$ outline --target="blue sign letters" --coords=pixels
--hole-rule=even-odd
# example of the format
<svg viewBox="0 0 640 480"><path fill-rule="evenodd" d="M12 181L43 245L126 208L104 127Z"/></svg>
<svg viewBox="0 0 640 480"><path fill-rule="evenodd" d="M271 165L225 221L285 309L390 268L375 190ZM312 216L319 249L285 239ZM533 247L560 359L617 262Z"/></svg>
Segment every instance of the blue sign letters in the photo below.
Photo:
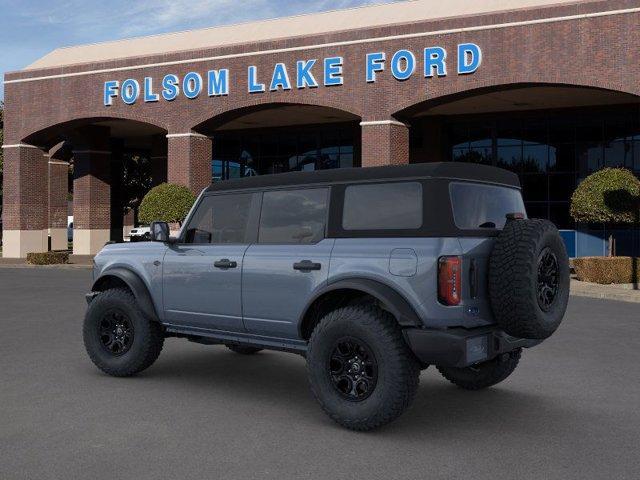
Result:
<svg viewBox="0 0 640 480"><path fill-rule="evenodd" d="M354 68L359 70L362 66L348 62L341 56L333 56L322 59L301 59L292 64L280 62L274 64L273 68L267 69L253 65L246 67L246 86L231 85L230 69L215 69L204 72L190 71L180 78L177 74L166 74L163 78L145 77L140 80L133 78L105 81L103 88L103 104L110 107L118 97L125 105L133 105L138 102L153 103L162 100L170 102L182 95L189 100L197 99L201 96L216 97L228 96L234 87L246 88L247 93L259 95L267 92L267 84L270 92L285 92L293 89L318 88L320 78L324 87L337 87L345 84L345 72ZM364 81L369 84L374 84L382 78L403 82L419 76L428 79L447 76L447 50L440 46L429 46L418 52L407 49L402 49L392 52L378 51L366 54L364 61ZM457 46L456 68L458 75L467 75L475 73L482 65L482 50L476 43L462 43Z"/></svg>

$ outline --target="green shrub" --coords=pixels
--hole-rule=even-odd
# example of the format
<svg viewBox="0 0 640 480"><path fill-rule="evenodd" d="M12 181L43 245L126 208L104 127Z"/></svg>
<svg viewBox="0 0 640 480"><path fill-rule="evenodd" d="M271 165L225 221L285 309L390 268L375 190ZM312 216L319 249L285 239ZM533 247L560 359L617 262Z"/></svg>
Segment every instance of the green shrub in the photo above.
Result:
<svg viewBox="0 0 640 480"><path fill-rule="evenodd" d="M169 223L180 223L184 220L196 199L196 196L186 187L173 184L162 184L153 188L146 194L141 203L139 211L139 219L141 223L149 224L154 221L163 221Z"/></svg>
<svg viewBox="0 0 640 480"><path fill-rule="evenodd" d="M573 260L573 264L578 280L602 284L623 284L633 283L640 279L640 258L622 257L582 257ZM636 271L634 276L634 267Z"/></svg>
<svg viewBox="0 0 640 480"><path fill-rule="evenodd" d="M631 171L621 168L606 168L590 175L580 184L573 194L571 200L571 216L576 222L597 223L609 223L616 224L637 222L638 206L640 198L640 182Z"/></svg>
<svg viewBox="0 0 640 480"><path fill-rule="evenodd" d="M69 252L52 252L34 253L27 253L27 263L34 265L46 265L63 264L67 264L69 260Z"/></svg>

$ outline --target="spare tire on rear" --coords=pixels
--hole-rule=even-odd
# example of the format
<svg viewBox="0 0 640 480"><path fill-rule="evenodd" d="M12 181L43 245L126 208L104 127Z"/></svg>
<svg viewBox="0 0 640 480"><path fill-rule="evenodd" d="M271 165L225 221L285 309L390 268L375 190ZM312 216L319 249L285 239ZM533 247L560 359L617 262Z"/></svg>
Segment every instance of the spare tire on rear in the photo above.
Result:
<svg viewBox="0 0 640 480"><path fill-rule="evenodd" d="M545 339L552 335L559 326L566 311L569 296L570 270L568 257L565 246L555 225L546 220L534 219L510 219L497 239L489 262L489 292L492 309L497 323L506 333L515 337L530 339Z"/></svg>

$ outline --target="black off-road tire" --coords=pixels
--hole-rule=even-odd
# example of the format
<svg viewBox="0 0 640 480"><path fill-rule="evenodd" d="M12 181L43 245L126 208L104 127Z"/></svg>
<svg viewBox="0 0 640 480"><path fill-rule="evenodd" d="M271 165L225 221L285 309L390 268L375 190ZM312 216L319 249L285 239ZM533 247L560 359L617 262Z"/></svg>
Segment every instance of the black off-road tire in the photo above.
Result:
<svg viewBox="0 0 640 480"><path fill-rule="evenodd" d="M497 238L489 263L489 295L494 316L499 326L507 333L515 337L531 339L545 339L552 335L559 326L566 311L569 295L570 273L569 261L565 246L555 225L546 220L536 219L508 221L503 230ZM547 305L539 298L539 292L543 290L541 279L547 278L545 272L550 271L543 266L548 258L556 262L556 279L557 287L554 295L547 296L554 299Z"/></svg>
<svg viewBox="0 0 640 480"><path fill-rule="evenodd" d="M228 349L236 353L244 355L252 355L257 353L263 350L263 349L255 347L248 346L242 345L226 345Z"/></svg>
<svg viewBox="0 0 640 480"><path fill-rule="evenodd" d="M150 367L159 356L163 347L164 337L161 325L146 318L138 306L134 296L128 289L116 288L101 292L91 303L86 313L83 328L83 337L86 350L93 363L101 370L110 376L121 377L132 376ZM126 316L133 330L133 338L127 351L120 355L115 355L104 346L101 339L100 327L105 318L115 312L119 316Z"/></svg>
<svg viewBox="0 0 640 480"><path fill-rule="evenodd" d="M452 383L466 390L478 390L490 387L503 381L512 374L518 364L521 357L521 348L514 351L501 355L494 359L474 366L464 368L436 367L442 376Z"/></svg>
<svg viewBox="0 0 640 480"><path fill-rule="evenodd" d="M307 354L308 373L312 392L324 411L337 423L349 429L360 431L368 431L389 423L401 415L410 406L419 385L420 364L405 343L400 329L392 315L372 305L352 305L332 311L323 317L312 333ZM366 347L375 361L377 381L366 398L356 401L348 399L337 388L332 379L330 364L336 345L347 339L351 339Z"/></svg>

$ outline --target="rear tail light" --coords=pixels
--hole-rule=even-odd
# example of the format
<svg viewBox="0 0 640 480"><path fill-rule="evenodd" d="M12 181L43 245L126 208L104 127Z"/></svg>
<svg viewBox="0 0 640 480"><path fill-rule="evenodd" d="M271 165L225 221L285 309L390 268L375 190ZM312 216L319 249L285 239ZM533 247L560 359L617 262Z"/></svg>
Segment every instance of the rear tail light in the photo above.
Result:
<svg viewBox="0 0 640 480"><path fill-rule="evenodd" d="M444 256L439 259L438 270L438 298L441 303L448 306L454 306L459 304L461 299L461 273L462 259L457 256Z"/></svg>

